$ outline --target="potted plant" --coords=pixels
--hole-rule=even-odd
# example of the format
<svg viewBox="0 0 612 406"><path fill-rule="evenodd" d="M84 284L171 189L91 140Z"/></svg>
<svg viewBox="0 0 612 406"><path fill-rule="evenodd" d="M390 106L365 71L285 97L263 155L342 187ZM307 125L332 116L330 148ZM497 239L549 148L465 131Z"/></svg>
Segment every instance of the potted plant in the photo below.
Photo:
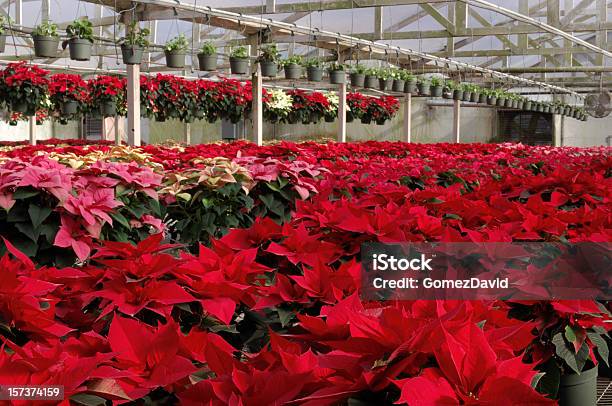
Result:
<svg viewBox="0 0 612 406"><path fill-rule="evenodd" d="M0 97L4 100L9 101L9 107L12 112L22 113L28 116L33 116L43 106L43 102L48 96L48 71L41 69L34 65L30 65L25 62L10 63L5 70L1 71L0 76Z"/></svg>
<svg viewBox="0 0 612 406"><path fill-rule="evenodd" d="M378 70L374 68L370 68L365 70L365 87L371 89L375 89L379 87L379 82L377 74L378 74Z"/></svg>
<svg viewBox="0 0 612 406"><path fill-rule="evenodd" d="M8 17L4 15L0 15L0 53L1 53L5 52L6 44L6 39L7 37L5 31L6 33L6 26L10 17Z"/></svg>
<svg viewBox="0 0 612 406"><path fill-rule="evenodd" d="M238 75L242 75L247 73L249 64L247 47L239 46L231 50L229 61L230 61L230 69L232 74Z"/></svg>
<svg viewBox="0 0 612 406"><path fill-rule="evenodd" d="M147 28L141 28L137 21L133 21L130 25L125 37L121 38L118 42L121 47L123 62L127 65L140 65L143 58L144 49L149 46L148 36L150 35L150 30Z"/></svg>
<svg viewBox="0 0 612 406"><path fill-rule="evenodd" d="M470 101L471 99L472 92L471 89L471 85L468 83L461 83L460 88L462 91L462 96L460 100L465 101Z"/></svg>
<svg viewBox="0 0 612 406"><path fill-rule="evenodd" d="M530 111L532 110L532 101L528 99L525 99L524 103L522 108L525 110Z"/></svg>
<svg viewBox="0 0 612 406"><path fill-rule="evenodd" d="M94 41L93 32L93 24L86 18L81 19L77 19L67 26L66 32L69 39L63 42L62 47L64 50L67 46L69 47L70 59L80 61L86 61L90 60Z"/></svg>
<svg viewBox="0 0 612 406"><path fill-rule="evenodd" d="M414 95L417 91L416 80L416 78L410 71L406 70L402 70L402 77L405 82L404 93L408 94L409 93Z"/></svg>
<svg viewBox="0 0 612 406"><path fill-rule="evenodd" d="M424 96L429 96L430 94L430 83L428 78L422 76L418 78L417 82L417 86L420 94Z"/></svg>
<svg viewBox="0 0 612 406"><path fill-rule="evenodd" d="M405 82L403 74L402 75L403 70L401 69L392 69L391 73L393 80L392 91L397 92L403 93L405 88Z"/></svg>
<svg viewBox="0 0 612 406"><path fill-rule="evenodd" d="M118 107L119 105L124 103L126 90L125 85L125 81L115 76L100 75L92 79L88 82L88 86L92 100L92 103L98 107L101 116L106 117L111 117L117 115Z"/></svg>
<svg viewBox="0 0 612 406"><path fill-rule="evenodd" d="M435 77L432 77L430 82L431 90L431 96L434 97L441 97L443 93L443 81L441 77L433 76Z"/></svg>
<svg viewBox="0 0 612 406"><path fill-rule="evenodd" d="M36 57L51 58L57 57L59 42L58 28L56 24L48 21L46 21L35 27L31 35L34 43L34 52Z"/></svg>
<svg viewBox="0 0 612 406"><path fill-rule="evenodd" d="M276 77L278 73L278 67L280 55L276 44L267 44L262 46L260 50L260 54L257 60L260 66L262 76L269 77Z"/></svg>
<svg viewBox="0 0 612 406"><path fill-rule="evenodd" d="M481 87L480 86L478 91L479 93L478 103L481 104L486 104L487 102L487 89Z"/></svg>
<svg viewBox="0 0 612 406"><path fill-rule="evenodd" d="M164 51L166 59L166 66L170 68L177 69L183 69L185 66L185 58L189 47L189 43L187 39L184 34L179 34L178 36L167 42L164 48Z"/></svg>
<svg viewBox="0 0 612 406"><path fill-rule="evenodd" d="M218 58L217 53L217 49L213 42L209 41L203 44L200 49L197 55L198 58L199 68L202 71L217 71L217 60Z"/></svg>
<svg viewBox="0 0 612 406"><path fill-rule="evenodd" d="M460 83L456 83L455 81L449 80L446 85L449 90L449 95L452 99L457 100L462 100L463 98L463 89Z"/></svg>
<svg viewBox="0 0 612 406"><path fill-rule="evenodd" d="M298 80L302 75L302 56L296 55L287 58L281 62L284 70L285 78L289 80Z"/></svg>
<svg viewBox="0 0 612 406"><path fill-rule="evenodd" d="M329 78L331 84L344 84L346 81L346 74L345 70L346 66L340 63L334 62L329 64L328 68Z"/></svg>
<svg viewBox="0 0 612 406"><path fill-rule="evenodd" d="M468 85L470 86L471 96L469 101L471 102L478 103L480 99L481 90L479 86L472 84Z"/></svg>
<svg viewBox="0 0 612 406"><path fill-rule="evenodd" d="M499 107L505 107L506 99L507 99L507 95L504 91L500 90L497 90L496 92L497 100L496 105Z"/></svg>
<svg viewBox="0 0 612 406"><path fill-rule="evenodd" d="M377 75L379 82L379 89L382 91L392 90L393 83L394 79L391 75L391 70L387 68L382 68L377 71Z"/></svg>
<svg viewBox="0 0 612 406"><path fill-rule="evenodd" d="M357 64L353 66L350 74L350 78L351 86L356 87L364 87L365 85L365 75L366 69L363 65Z"/></svg>
<svg viewBox="0 0 612 406"><path fill-rule="evenodd" d="M89 90L86 83L80 75L59 73L51 76L49 83L49 93L51 102L55 106L54 110L61 112L62 116L73 116L84 109L90 100Z"/></svg>
<svg viewBox="0 0 612 406"><path fill-rule="evenodd" d="M318 82L322 81L323 73L323 69L320 60L316 58L310 58L303 63L306 68L308 81L314 82Z"/></svg>
<svg viewBox="0 0 612 406"><path fill-rule="evenodd" d="M497 91L494 89L487 89L486 93L487 95L487 104L493 106L497 105Z"/></svg>

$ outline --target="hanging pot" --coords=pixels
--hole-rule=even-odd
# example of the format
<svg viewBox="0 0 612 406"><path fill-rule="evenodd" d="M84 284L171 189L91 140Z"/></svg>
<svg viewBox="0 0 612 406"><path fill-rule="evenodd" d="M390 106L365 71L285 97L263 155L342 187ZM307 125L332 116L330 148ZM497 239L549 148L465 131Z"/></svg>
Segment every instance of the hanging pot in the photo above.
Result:
<svg viewBox="0 0 612 406"><path fill-rule="evenodd" d="M354 115L352 111L347 111L346 120L347 123L349 123L353 122L355 118Z"/></svg>
<svg viewBox="0 0 612 406"><path fill-rule="evenodd" d="M387 86L387 79L383 78L379 78L379 90L384 91L388 90L389 89Z"/></svg>
<svg viewBox="0 0 612 406"><path fill-rule="evenodd" d="M320 82L322 81L323 73L323 69L324 68L311 66L307 68L307 77L308 81L315 82Z"/></svg>
<svg viewBox="0 0 612 406"><path fill-rule="evenodd" d="M524 101L523 109L526 110L531 110L532 108L532 102L530 101L526 101L525 103Z"/></svg>
<svg viewBox="0 0 612 406"><path fill-rule="evenodd" d="M123 44L121 47L123 62L127 65L140 65L143 58L144 48L139 46Z"/></svg>
<svg viewBox="0 0 612 406"><path fill-rule="evenodd" d="M430 94L430 84L428 83L419 83L417 86L420 94L424 96L429 96Z"/></svg>
<svg viewBox="0 0 612 406"><path fill-rule="evenodd" d="M523 111L524 107L525 102L523 101L518 101L517 106L516 108Z"/></svg>
<svg viewBox="0 0 612 406"><path fill-rule="evenodd" d="M395 79L393 82L393 86L392 88L394 92L404 92L405 86L406 81L399 79Z"/></svg>
<svg viewBox="0 0 612 406"><path fill-rule="evenodd" d="M287 122L290 124L297 124L298 120L297 116L294 114L289 114L289 116L287 118Z"/></svg>
<svg viewBox="0 0 612 406"><path fill-rule="evenodd" d="M512 108L517 109L518 107L519 101L517 100L512 100Z"/></svg>
<svg viewBox="0 0 612 406"><path fill-rule="evenodd" d="M598 370L596 366L592 368L584 371L580 374L565 374L561 375L559 389L559 406L595 406L597 401L597 382Z"/></svg>
<svg viewBox="0 0 612 406"><path fill-rule="evenodd" d="M497 101L497 106L501 107L505 107L506 99L504 98L498 98Z"/></svg>
<svg viewBox="0 0 612 406"><path fill-rule="evenodd" d="M478 103L481 104L486 104L487 102L487 95L485 93L481 93L479 94Z"/></svg>
<svg viewBox="0 0 612 406"><path fill-rule="evenodd" d="M471 95L470 100L468 101L476 103L479 101L480 95L480 94L476 92L472 92Z"/></svg>
<svg viewBox="0 0 612 406"><path fill-rule="evenodd" d="M497 104L497 100L496 96L487 96L487 104L493 106Z"/></svg>
<svg viewBox="0 0 612 406"><path fill-rule="evenodd" d="M337 70L335 71L330 71L329 73L330 83L333 84L342 84L346 83L346 75L344 70Z"/></svg>
<svg viewBox="0 0 612 406"><path fill-rule="evenodd" d="M404 93L408 94L408 93L412 94L416 94L417 92L417 85L415 80L409 80L411 81L406 81L404 91Z"/></svg>
<svg viewBox="0 0 612 406"><path fill-rule="evenodd" d="M185 59L186 53L183 51L170 51L166 50L165 52L166 62L166 66L170 68L177 69L183 69L185 66Z"/></svg>
<svg viewBox="0 0 612 406"><path fill-rule="evenodd" d="M269 77L276 77L278 73L278 66L277 62L273 61L263 60L259 62L262 76Z"/></svg>
<svg viewBox="0 0 612 406"><path fill-rule="evenodd" d="M57 57L59 44L59 38L55 37L41 36L33 36L34 48L35 56L45 58L53 58Z"/></svg>
<svg viewBox="0 0 612 406"><path fill-rule="evenodd" d="M204 71L217 71L217 61L218 57L216 53L211 55L199 53L197 56L199 65L199 70Z"/></svg>
<svg viewBox="0 0 612 406"><path fill-rule="evenodd" d="M382 118L378 119L376 121L377 126L378 125L385 125L386 121L386 119Z"/></svg>
<svg viewBox="0 0 612 406"><path fill-rule="evenodd" d="M100 114L104 117L112 117L116 116L117 112L117 109L116 102L112 101L108 101L106 102L102 102L99 107L100 107Z"/></svg>
<svg viewBox="0 0 612 406"><path fill-rule="evenodd" d="M351 72L350 77L351 86L356 87L364 87L365 85L365 76L364 74L356 73L352 73Z"/></svg>
<svg viewBox="0 0 612 406"><path fill-rule="evenodd" d="M63 115L67 116L76 114L78 111L79 104L75 101L72 100L64 102L61 105L61 111Z"/></svg>
<svg viewBox="0 0 612 406"><path fill-rule="evenodd" d="M571 107L569 106L565 106L564 110L564 114L566 115L570 115L571 113Z"/></svg>
<svg viewBox="0 0 612 406"><path fill-rule="evenodd" d="M198 119L202 119L205 118L206 112L202 109L195 109L193 113L193 116Z"/></svg>
<svg viewBox="0 0 612 406"><path fill-rule="evenodd" d="M70 60L83 61L88 61L91 59L92 47L93 46L92 42L86 39L73 38L68 41Z"/></svg>
<svg viewBox="0 0 612 406"><path fill-rule="evenodd" d="M322 116L319 112L311 112L310 115L310 122L314 124L318 123L321 120Z"/></svg>
<svg viewBox="0 0 612 406"><path fill-rule="evenodd" d="M368 116L365 116L361 118L361 123L364 124L371 124L372 118Z"/></svg>
<svg viewBox="0 0 612 406"><path fill-rule="evenodd" d="M336 119L336 117L330 115L326 115L325 118L325 122L330 123L334 123Z"/></svg>
<svg viewBox="0 0 612 406"><path fill-rule="evenodd" d="M463 93L462 100L465 101L470 101L471 99L472 92L470 91L464 91Z"/></svg>
<svg viewBox="0 0 612 406"><path fill-rule="evenodd" d="M375 89L379 87L379 81L377 76L373 75L366 75L365 80L365 87L371 89Z"/></svg>
<svg viewBox="0 0 612 406"><path fill-rule="evenodd" d="M11 105L11 110L12 112L23 113L27 113L29 109L28 103L25 101L12 101L10 105Z"/></svg>
<svg viewBox="0 0 612 406"><path fill-rule="evenodd" d="M299 80L302 74L302 67L298 64L289 64L284 67L284 70L285 78L289 80Z"/></svg>
<svg viewBox="0 0 612 406"><path fill-rule="evenodd" d="M302 118L302 125L310 125L311 123L310 117L309 116L307 117Z"/></svg>
<svg viewBox="0 0 612 406"><path fill-rule="evenodd" d="M509 99L505 99L505 101L504 106L510 108L512 107L513 101L514 100Z"/></svg>
<svg viewBox="0 0 612 406"><path fill-rule="evenodd" d="M463 91L458 89L454 89L456 90L453 90L453 99L456 100L462 100L463 98Z"/></svg>
<svg viewBox="0 0 612 406"><path fill-rule="evenodd" d="M232 74L237 75L243 75L247 73L249 65L249 63L248 59L244 58L240 58L230 57L230 69Z"/></svg>
<svg viewBox="0 0 612 406"><path fill-rule="evenodd" d="M7 37L5 34L1 34L0 37L0 53L1 53L5 52L6 46L6 41Z"/></svg>
<svg viewBox="0 0 612 406"><path fill-rule="evenodd" d="M442 85L438 85L436 86L432 86L431 89L431 96L434 97L441 97L443 93L443 87Z"/></svg>

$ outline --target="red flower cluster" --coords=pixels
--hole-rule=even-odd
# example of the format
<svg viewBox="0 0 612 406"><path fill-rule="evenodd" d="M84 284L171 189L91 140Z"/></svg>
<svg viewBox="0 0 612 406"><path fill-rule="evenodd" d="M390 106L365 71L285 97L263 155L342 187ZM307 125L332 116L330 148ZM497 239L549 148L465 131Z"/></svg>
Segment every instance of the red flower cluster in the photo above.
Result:
<svg viewBox="0 0 612 406"><path fill-rule="evenodd" d="M80 75L72 74L64 74L60 73L51 76L49 84L49 91L52 101L57 103L71 101L76 101L85 104L91 104L91 96L87 82L83 80Z"/></svg>
<svg viewBox="0 0 612 406"><path fill-rule="evenodd" d="M49 71L42 69L35 65L29 64L25 61L9 64L4 70L0 71L0 80L4 82L9 87L17 87L27 83L33 86L40 86L45 87L48 85L49 81L48 75Z"/></svg>
<svg viewBox="0 0 612 406"><path fill-rule="evenodd" d="M126 79L115 76L104 75L100 75L88 81L88 85L91 92L91 96L94 101L103 102L114 102L125 98L126 88Z"/></svg>
<svg viewBox="0 0 612 406"><path fill-rule="evenodd" d="M0 317L9 328L1 331L6 349L0 352L0 381L4 383L64 384L67 396L82 394L118 402L134 400L219 405L257 405L270 404L329 405L351 402L375 404L513 404L513 398L529 404L555 404L531 387L537 367L553 358L548 333L562 331L567 342L594 362L601 343L588 329L610 329L610 314L593 301L519 303L496 301L455 302L451 301L370 302L359 299L361 283L360 244L366 242L433 241L471 242L492 241L577 241L609 242L612 238L612 160L609 149L530 147L519 145L443 144L429 145L371 142L359 144L280 144L261 148L247 143L180 147L145 146L141 151L171 174L206 164L206 159L224 155L248 169L253 179L277 179L270 190L288 182L305 189L290 219L282 224L263 217L247 228L235 228L192 255L154 235L135 244L106 241L83 266L39 267L7 243L12 254L0 259ZM91 197L89 190L109 181L144 182L143 175L117 163L99 162L75 177L41 158L30 158L35 152L74 153L76 157L112 149L108 145L86 147L46 146L15 148L0 155L13 159L0 167L0 188L5 199L15 182L42 189L64 203L61 211L68 218L83 218L81 227L107 221L115 201L107 191ZM33 161L23 176L14 177L15 157ZM78 194L66 194L68 182L81 185ZM151 193L156 187L155 181L140 185ZM520 306L522 318L512 317Z"/></svg>

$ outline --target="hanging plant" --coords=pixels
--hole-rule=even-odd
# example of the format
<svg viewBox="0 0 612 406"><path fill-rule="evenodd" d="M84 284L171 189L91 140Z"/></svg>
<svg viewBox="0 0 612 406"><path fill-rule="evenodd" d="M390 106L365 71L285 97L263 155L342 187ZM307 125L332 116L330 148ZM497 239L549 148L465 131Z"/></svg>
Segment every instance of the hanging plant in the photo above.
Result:
<svg viewBox="0 0 612 406"><path fill-rule="evenodd" d="M302 74L302 57L298 55L292 56L282 61L281 64L283 67L286 79L291 80L296 80L300 78Z"/></svg>
<svg viewBox="0 0 612 406"><path fill-rule="evenodd" d="M257 60L260 66L262 76L271 77L276 77L278 73L278 67L280 56L278 49L276 44L268 44L263 46L262 46L260 54Z"/></svg>
<svg viewBox="0 0 612 406"><path fill-rule="evenodd" d="M424 96L429 96L430 94L430 82L428 78L424 77L419 77L417 80L417 86L420 94Z"/></svg>
<svg viewBox="0 0 612 406"><path fill-rule="evenodd" d="M213 42L207 42L202 45L199 54L198 52L199 69L203 71L213 71L217 70L217 58L218 60L217 49Z"/></svg>
<svg viewBox="0 0 612 406"><path fill-rule="evenodd" d="M237 75L242 75L247 73L249 64L248 57L248 51L246 47L240 46L231 50L230 57L230 65L231 73Z"/></svg>
<svg viewBox="0 0 612 406"><path fill-rule="evenodd" d="M318 82L322 81L323 74L323 70L322 65L320 60L316 58L311 58L303 61L303 66L306 68L308 81L314 82Z"/></svg>
<svg viewBox="0 0 612 406"><path fill-rule="evenodd" d="M150 34L150 30L147 28L141 28L137 21L133 21L129 26L125 37L121 38L117 43L121 46L123 61L125 65L140 65L142 61L145 48L149 47L150 43L148 38Z"/></svg>
<svg viewBox="0 0 612 406"><path fill-rule="evenodd" d="M438 76L433 76L430 81L431 91L431 96L434 97L441 97L443 93L443 83L444 83L442 78Z"/></svg>
<svg viewBox="0 0 612 406"><path fill-rule="evenodd" d="M331 84L344 84L346 81L346 67L344 64L333 62L328 65L328 71Z"/></svg>
<svg viewBox="0 0 612 406"><path fill-rule="evenodd" d="M187 39L184 34L179 34L178 36L171 40L167 42L164 49L165 53L167 67L175 69L183 69L185 66L185 57L189 48L189 43Z"/></svg>
<svg viewBox="0 0 612 406"><path fill-rule="evenodd" d="M369 89L376 89L379 87L378 70L379 69L373 68L369 68L365 70L365 87Z"/></svg>
<svg viewBox="0 0 612 406"><path fill-rule="evenodd" d="M290 113L291 113L293 106L293 100L292 96L279 89L275 89L266 92L266 96L264 99L264 108L263 115L266 120L272 123L280 123L287 122Z"/></svg>
<svg viewBox="0 0 612 406"><path fill-rule="evenodd" d="M93 24L87 18L73 20L71 24L67 26L66 31L69 39L62 44L63 50L69 45L70 57L72 60L83 61L87 61L91 59L92 47L94 42L93 31Z"/></svg>
<svg viewBox="0 0 612 406"><path fill-rule="evenodd" d="M365 75L366 69L363 65L359 64L355 64L351 69L350 78L351 86L356 87L364 87L365 85Z"/></svg>
<svg viewBox="0 0 612 406"><path fill-rule="evenodd" d="M88 85L92 99L92 104L99 109L100 113L103 117L107 117L125 114L126 94L126 80L113 76L102 75L88 81Z"/></svg>
<svg viewBox="0 0 612 406"><path fill-rule="evenodd" d="M35 56L38 57L49 58L53 58L57 57L59 42L58 28L56 24L48 21L46 21L35 27L31 35L33 39Z"/></svg>
<svg viewBox="0 0 612 406"><path fill-rule="evenodd" d="M6 29L7 25L10 21L10 17L8 17L4 15L0 15L0 53L1 53L5 52L6 44Z"/></svg>
<svg viewBox="0 0 612 406"><path fill-rule="evenodd" d="M7 103L10 111L23 113L29 116L33 116L37 110L43 107L43 102L47 98L49 82L48 75L49 72L34 65L27 64L24 60L24 62L14 63L9 64L5 70L0 73L0 95L3 101Z"/></svg>
<svg viewBox="0 0 612 406"><path fill-rule="evenodd" d="M52 109L65 117L71 117L80 112L84 112L86 106L91 103L91 98L87 84L80 75L72 74L63 74L62 73L51 76L49 84L49 93L52 104Z"/></svg>

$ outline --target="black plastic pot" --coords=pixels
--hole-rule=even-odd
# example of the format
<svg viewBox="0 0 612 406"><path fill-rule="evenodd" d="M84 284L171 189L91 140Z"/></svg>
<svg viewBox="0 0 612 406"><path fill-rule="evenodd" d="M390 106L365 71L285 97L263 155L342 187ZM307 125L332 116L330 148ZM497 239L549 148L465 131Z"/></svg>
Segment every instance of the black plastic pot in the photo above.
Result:
<svg viewBox="0 0 612 406"><path fill-rule="evenodd" d="M353 122L355 118L352 112L353 111L347 111L346 120L347 123Z"/></svg>
<svg viewBox="0 0 612 406"><path fill-rule="evenodd" d="M570 106L566 106L564 109L564 114L566 115L570 115L571 111L571 107Z"/></svg>
<svg viewBox="0 0 612 406"><path fill-rule="evenodd" d="M470 101L471 99L472 92L470 91L464 91L463 94L462 100L465 101Z"/></svg>
<svg viewBox="0 0 612 406"><path fill-rule="evenodd" d="M323 69L320 67L312 67L312 66L307 68L307 77L308 81L315 82L320 82L322 81L323 73Z"/></svg>
<svg viewBox="0 0 612 406"><path fill-rule="evenodd" d="M545 109L543 105L542 104L538 104L536 108L536 111L540 112L544 112Z"/></svg>
<svg viewBox="0 0 612 406"><path fill-rule="evenodd" d="M431 89L431 96L434 97L442 97L443 91L443 87L442 85L438 85L436 86L432 86Z"/></svg>
<svg viewBox="0 0 612 406"><path fill-rule="evenodd" d="M365 76L364 74L356 73L351 73L350 76L350 80L351 86L356 87L364 87L365 85Z"/></svg>
<svg viewBox="0 0 612 406"><path fill-rule="evenodd" d="M512 107L513 101L514 100L509 99L505 99L505 101L504 106L510 108Z"/></svg>
<svg viewBox="0 0 612 406"><path fill-rule="evenodd" d="M330 123L331 123L335 122L336 118L337 117L331 116L325 116L325 122Z"/></svg>
<svg viewBox="0 0 612 406"><path fill-rule="evenodd" d="M480 94L475 92L471 92L471 96L469 101L472 102L477 103L479 101L480 95Z"/></svg>
<svg viewBox="0 0 612 406"><path fill-rule="evenodd" d="M361 119L361 123L364 124L371 124L371 120L372 121L370 117L362 117Z"/></svg>
<svg viewBox="0 0 612 406"><path fill-rule="evenodd" d="M379 82L378 77L377 77L374 75L366 75L365 80L365 87L371 89L375 89L379 87Z"/></svg>
<svg viewBox="0 0 612 406"><path fill-rule="evenodd" d="M479 94L478 103L481 104L486 104L487 102L487 95L483 93L481 93Z"/></svg>
<svg viewBox="0 0 612 406"><path fill-rule="evenodd" d="M394 92L403 92L405 88L405 81L400 79L395 79L393 82L393 86L392 88Z"/></svg>
<svg viewBox="0 0 612 406"><path fill-rule="evenodd" d="M420 94L424 96L429 96L430 94L430 84L428 83L418 83L417 86Z"/></svg>
<svg viewBox="0 0 612 406"><path fill-rule="evenodd" d="M385 125L386 121L386 119L377 119L376 122L377 125Z"/></svg>
<svg viewBox="0 0 612 406"><path fill-rule="evenodd" d="M296 80L300 78L302 73L302 67L298 64L291 64L284 66L284 70L285 78L289 80Z"/></svg>
<svg viewBox="0 0 612 406"><path fill-rule="evenodd" d="M417 92L417 86L416 81L412 80L410 81L406 81L404 91L404 93L416 94Z"/></svg>
<svg viewBox="0 0 612 406"><path fill-rule="evenodd" d="M35 57L53 58L57 57L59 44L59 38L55 37L37 36L33 36L34 47Z"/></svg>
<svg viewBox="0 0 612 406"><path fill-rule="evenodd" d="M27 102L23 101L12 101L10 104L12 113L13 112L22 113L27 113L29 109L29 106Z"/></svg>
<svg viewBox="0 0 612 406"><path fill-rule="evenodd" d="M0 35L0 53L1 53L5 52L6 46L6 40L7 36L5 34L1 34L3 35Z"/></svg>
<svg viewBox="0 0 612 406"><path fill-rule="evenodd" d="M525 103L524 101L523 109L526 110L531 110L532 108L532 102L530 101L526 101Z"/></svg>
<svg viewBox="0 0 612 406"><path fill-rule="evenodd" d="M78 111L78 106L79 106L78 102L74 101L70 100L72 101L67 101L61 104L61 111L63 115L73 115L77 113Z"/></svg>
<svg viewBox="0 0 612 406"><path fill-rule="evenodd" d="M336 70L338 71L329 71L329 76L331 85L332 84L342 84L346 83L346 76L345 71L341 70Z"/></svg>
<svg viewBox="0 0 612 406"><path fill-rule="evenodd" d="M454 89L456 90L453 90L453 99L456 100L462 100L463 98L463 91L458 89Z"/></svg>
<svg viewBox="0 0 612 406"><path fill-rule="evenodd" d="M321 120L322 116L320 113L315 112L311 112L310 115L310 122L314 124L318 123Z"/></svg>
<svg viewBox="0 0 612 406"><path fill-rule="evenodd" d="M287 118L287 122L290 124L297 124L298 120L297 116L290 114Z"/></svg>
<svg viewBox="0 0 612 406"><path fill-rule="evenodd" d="M525 102L523 101L518 101L517 106L516 108L522 110L524 109L524 106Z"/></svg>
<svg viewBox="0 0 612 406"><path fill-rule="evenodd" d="M199 70L204 71L217 71L217 64L218 56L216 53L209 55L200 53L197 55L199 66Z"/></svg>
<svg viewBox="0 0 612 406"><path fill-rule="evenodd" d="M185 59L186 53L183 51L169 51L165 51L166 62L166 66L170 68L177 69L183 69L185 66Z"/></svg>
<svg viewBox="0 0 612 406"><path fill-rule="evenodd" d="M239 75L243 75L247 73L248 69L249 63L248 59L244 58L240 58L230 57L230 69L232 74Z"/></svg>
<svg viewBox="0 0 612 406"><path fill-rule="evenodd" d="M394 79L392 78L385 79L381 78L379 78L379 89L382 91L391 91L393 87L393 85Z"/></svg>
<svg viewBox="0 0 612 406"><path fill-rule="evenodd" d="M595 406L597 401L597 381L598 371L596 366L591 369L584 371L580 374L571 374L561 375L559 390L559 406Z"/></svg>
<svg viewBox="0 0 612 406"><path fill-rule="evenodd" d="M259 62L262 76L269 77L276 77L278 73L278 66L277 62L273 61L268 61L264 60Z"/></svg>
<svg viewBox="0 0 612 406"><path fill-rule="evenodd" d="M100 110L100 114L104 117L111 117L115 116L117 112L116 103L114 102L104 102L99 105Z"/></svg>
<svg viewBox="0 0 612 406"><path fill-rule="evenodd" d="M497 106L501 107L505 107L506 99L504 98L498 98L497 101Z"/></svg>
<svg viewBox="0 0 612 406"><path fill-rule="evenodd" d="M487 104L492 106L497 104L497 98L494 96L487 96Z"/></svg>
<svg viewBox="0 0 612 406"><path fill-rule="evenodd" d="M93 43L86 39L75 38L71 38L68 43L69 49L70 59L78 61L90 61L91 57Z"/></svg>
<svg viewBox="0 0 612 406"><path fill-rule="evenodd" d="M122 44L121 48L123 61L127 65L140 65L143 58L144 48L139 46Z"/></svg>

